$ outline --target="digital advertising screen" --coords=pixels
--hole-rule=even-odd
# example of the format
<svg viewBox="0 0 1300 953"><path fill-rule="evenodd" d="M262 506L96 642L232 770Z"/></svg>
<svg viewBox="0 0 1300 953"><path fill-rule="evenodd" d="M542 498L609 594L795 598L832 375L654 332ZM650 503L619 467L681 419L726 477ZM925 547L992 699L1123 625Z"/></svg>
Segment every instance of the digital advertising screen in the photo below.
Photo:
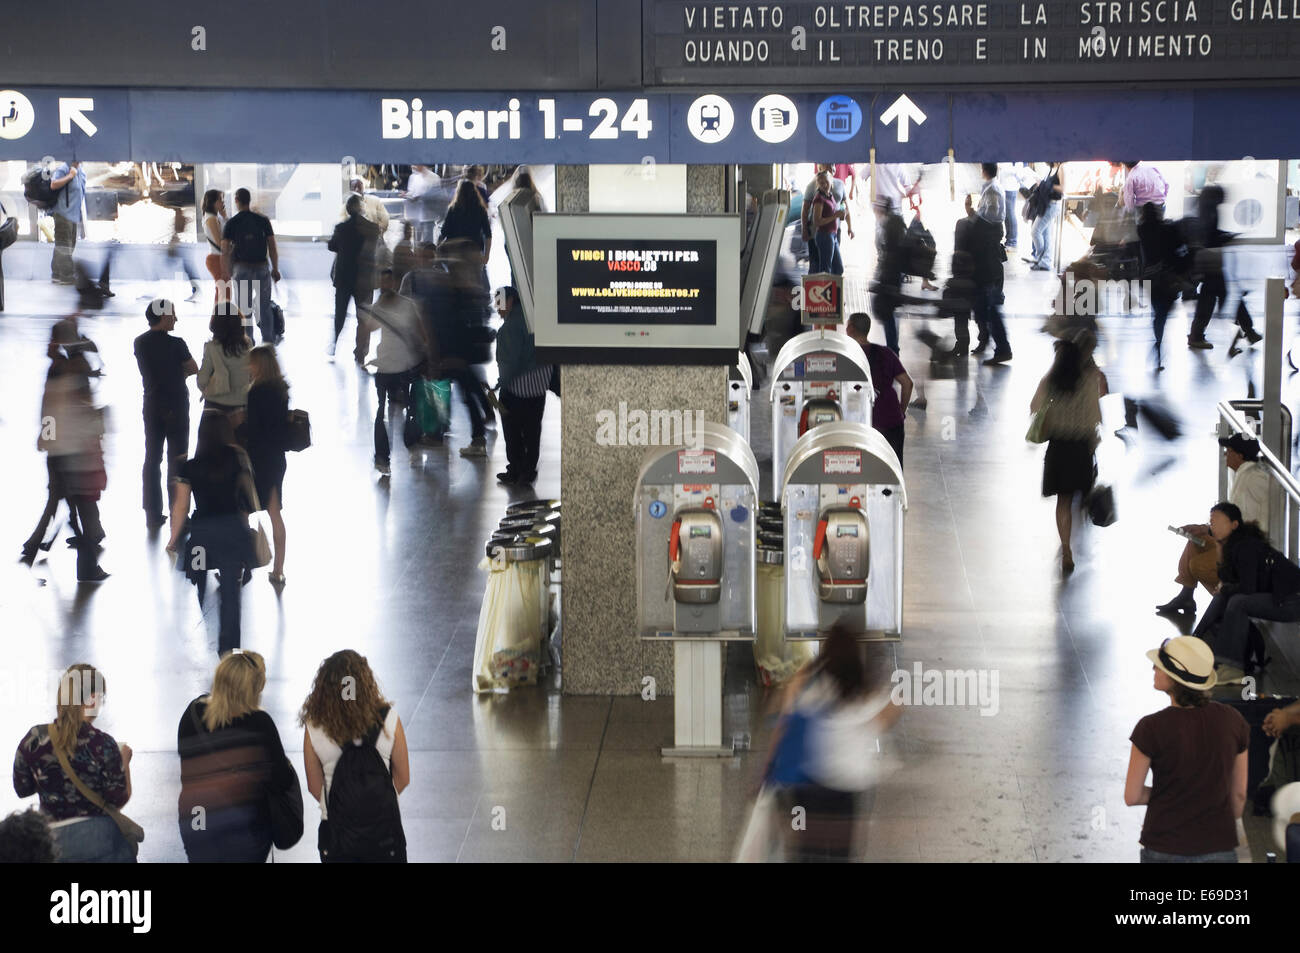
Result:
<svg viewBox="0 0 1300 953"><path fill-rule="evenodd" d="M711 325L716 321L717 271L717 244L711 240L660 240L632 239L620 241L561 239L557 241L557 321L561 324L607 323L618 324Z"/></svg>
<svg viewBox="0 0 1300 953"><path fill-rule="evenodd" d="M733 361L740 334L740 239L736 215L549 214L533 216L535 299L533 328L537 348L567 350L559 359L583 360L586 352L602 354L606 360L639 361L643 352L658 360L666 352L687 352L711 360L725 348Z"/></svg>

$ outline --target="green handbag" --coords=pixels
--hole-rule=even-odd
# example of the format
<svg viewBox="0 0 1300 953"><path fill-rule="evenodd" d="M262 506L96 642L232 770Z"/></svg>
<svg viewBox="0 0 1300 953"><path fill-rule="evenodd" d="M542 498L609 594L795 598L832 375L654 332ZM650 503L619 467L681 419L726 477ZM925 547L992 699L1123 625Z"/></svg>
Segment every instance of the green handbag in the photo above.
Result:
<svg viewBox="0 0 1300 953"><path fill-rule="evenodd" d="M1052 402L1049 398L1033 416L1025 436L1028 442L1038 444L1046 442L1048 438L1045 432L1045 423L1048 411Z"/></svg>

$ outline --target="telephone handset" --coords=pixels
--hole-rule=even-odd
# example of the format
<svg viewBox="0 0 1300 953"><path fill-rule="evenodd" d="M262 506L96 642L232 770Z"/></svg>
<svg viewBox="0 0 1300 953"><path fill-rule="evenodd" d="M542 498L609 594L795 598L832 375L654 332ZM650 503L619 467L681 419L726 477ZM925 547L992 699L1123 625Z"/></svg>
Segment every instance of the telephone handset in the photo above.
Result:
<svg viewBox="0 0 1300 953"><path fill-rule="evenodd" d="M832 390L827 397L812 398L805 402L798 424L798 435L801 436L809 430L822 424L837 422L843 419L840 406Z"/></svg>
<svg viewBox="0 0 1300 953"><path fill-rule="evenodd" d="M671 527L669 541L669 586L675 601L697 604L714 603L720 601L723 558L723 529L721 519L715 510L692 507L678 511Z"/></svg>
<svg viewBox="0 0 1300 953"><path fill-rule="evenodd" d="M865 601L870 559L870 535L867 520L861 509L846 507L837 507L826 510L818 523L814 539L813 553L819 577L819 595L822 601L836 603L861 603Z"/></svg>

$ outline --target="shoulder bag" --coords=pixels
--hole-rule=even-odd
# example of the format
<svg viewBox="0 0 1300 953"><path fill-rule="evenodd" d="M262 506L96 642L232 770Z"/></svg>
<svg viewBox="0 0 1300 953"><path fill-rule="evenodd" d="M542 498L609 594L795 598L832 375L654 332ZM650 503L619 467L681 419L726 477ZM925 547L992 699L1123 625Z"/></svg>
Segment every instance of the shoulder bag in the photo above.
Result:
<svg viewBox="0 0 1300 953"><path fill-rule="evenodd" d="M116 808L110 805L98 794L85 785L72 769L68 756L55 745L52 737L54 728L52 724L47 726L51 736L51 747L66 778L71 781L80 794L93 805L101 810L115 822L131 849L133 856L138 854L139 845L145 838L145 832L143 828Z"/></svg>
<svg viewBox="0 0 1300 953"><path fill-rule="evenodd" d="M1048 397L1044 403L1034 414L1025 436L1026 441L1037 444L1045 443L1048 439L1045 426L1048 411L1052 403L1052 398Z"/></svg>

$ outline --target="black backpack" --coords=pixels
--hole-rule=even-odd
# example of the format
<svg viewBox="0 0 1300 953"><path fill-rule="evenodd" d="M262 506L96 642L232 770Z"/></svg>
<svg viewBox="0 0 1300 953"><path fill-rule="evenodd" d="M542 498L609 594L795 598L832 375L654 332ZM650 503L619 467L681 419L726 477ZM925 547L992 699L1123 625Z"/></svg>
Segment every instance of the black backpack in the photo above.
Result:
<svg viewBox="0 0 1300 953"><path fill-rule="evenodd" d="M238 263L262 264L266 262L268 255L266 235L261 229L258 219L265 219L259 214L250 211L246 213L249 217L239 222L240 228L233 230L233 260Z"/></svg>
<svg viewBox="0 0 1300 953"><path fill-rule="evenodd" d="M375 726L361 744L345 743L333 773L327 800L327 821L322 833L321 851L332 861L377 862L406 862L406 845L397 796L390 771L375 746L388 712L386 707L380 712L381 723Z"/></svg>
<svg viewBox="0 0 1300 953"><path fill-rule="evenodd" d="M56 190L51 186L52 179L43 167L35 167L23 175L23 190L26 201L39 209L48 211L54 208L66 186Z"/></svg>

